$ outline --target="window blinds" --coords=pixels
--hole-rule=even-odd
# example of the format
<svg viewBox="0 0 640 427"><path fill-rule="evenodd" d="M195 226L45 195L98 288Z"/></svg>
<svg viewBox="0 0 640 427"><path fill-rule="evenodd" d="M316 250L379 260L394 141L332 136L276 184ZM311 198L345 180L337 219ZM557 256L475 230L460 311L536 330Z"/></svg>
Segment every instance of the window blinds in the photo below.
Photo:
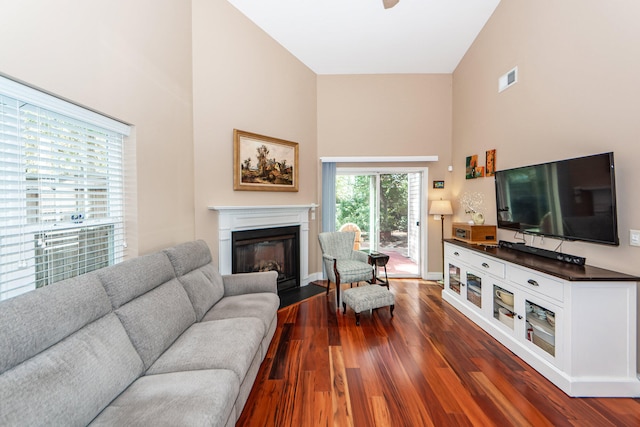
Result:
<svg viewBox="0 0 640 427"><path fill-rule="evenodd" d="M0 300L71 277L119 262L123 259L125 245L123 175L123 141L129 126L0 77L0 219Z"/></svg>

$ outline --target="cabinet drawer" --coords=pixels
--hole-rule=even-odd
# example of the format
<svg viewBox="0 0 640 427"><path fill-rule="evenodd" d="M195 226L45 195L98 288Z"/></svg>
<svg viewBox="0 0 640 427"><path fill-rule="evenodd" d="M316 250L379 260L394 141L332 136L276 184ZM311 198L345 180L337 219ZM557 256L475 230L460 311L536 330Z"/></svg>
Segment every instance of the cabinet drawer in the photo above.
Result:
<svg viewBox="0 0 640 427"><path fill-rule="evenodd" d="M469 264L473 267L479 271L485 272L493 275L500 278L505 278L506 264L493 258L486 257L472 253L470 256Z"/></svg>
<svg viewBox="0 0 640 427"><path fill-rule="evenodd" d="M462 249L456 245L445 244L445 257L449 260L458 260L462 262L468 262L471 254L468 250Z"/></svg>
<svg viewBox="0 0 640 427"><path fill-rule="evenodd" d="M526 270L511 266L509 266L508 276L510 280L530 291L536 292L559 301L563 301L564 286L562 281L550 277L535 273L530 270Z"/></svg>

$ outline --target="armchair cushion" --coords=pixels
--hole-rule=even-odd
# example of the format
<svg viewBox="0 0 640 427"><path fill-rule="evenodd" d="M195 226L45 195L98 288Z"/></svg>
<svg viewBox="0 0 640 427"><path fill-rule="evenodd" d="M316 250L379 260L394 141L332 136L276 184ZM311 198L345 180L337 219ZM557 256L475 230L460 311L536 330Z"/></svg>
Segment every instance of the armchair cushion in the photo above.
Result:
<svg viewBox="0 0 640 427"><path fill-rule="evenodd" d="M360 261L352 260L337 260L336 267L340 275L340 279L341 283L349 283L363 281L372 279L373 272L372 271L372 266L367 263L364 263Z"/></svg>

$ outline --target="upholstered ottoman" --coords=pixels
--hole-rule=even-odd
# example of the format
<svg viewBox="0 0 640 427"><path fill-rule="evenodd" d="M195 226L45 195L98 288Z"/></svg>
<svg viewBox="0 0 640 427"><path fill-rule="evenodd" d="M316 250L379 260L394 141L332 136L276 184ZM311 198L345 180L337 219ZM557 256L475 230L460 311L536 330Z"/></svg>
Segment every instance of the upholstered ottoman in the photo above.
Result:
<svg viewBox="0 0 640 427"><path fill-rule="evenodd" d="M393 317L394 304L395 302L394 294L384 287L377 285L366 285L353 288L350 288L343 292L343 314L345 314L347 305L355 311L356 321L356 325L360 325L360 313L363 311L389 306L391 316Z"/></svg>

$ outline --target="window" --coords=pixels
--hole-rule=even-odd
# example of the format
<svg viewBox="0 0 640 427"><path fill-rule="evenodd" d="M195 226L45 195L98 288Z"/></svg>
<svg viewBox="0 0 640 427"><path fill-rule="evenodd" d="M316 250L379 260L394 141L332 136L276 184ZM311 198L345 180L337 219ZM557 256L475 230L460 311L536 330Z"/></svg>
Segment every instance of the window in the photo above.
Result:
<svg viewBox="0 0 640 427"><path fill-rule="evenodd" d="M129 126L93 112L4 78L0 77L0 217L0 301L37 288L119 262L123 259L125 247L123 173L123 140L129 133Z"/></svg>

